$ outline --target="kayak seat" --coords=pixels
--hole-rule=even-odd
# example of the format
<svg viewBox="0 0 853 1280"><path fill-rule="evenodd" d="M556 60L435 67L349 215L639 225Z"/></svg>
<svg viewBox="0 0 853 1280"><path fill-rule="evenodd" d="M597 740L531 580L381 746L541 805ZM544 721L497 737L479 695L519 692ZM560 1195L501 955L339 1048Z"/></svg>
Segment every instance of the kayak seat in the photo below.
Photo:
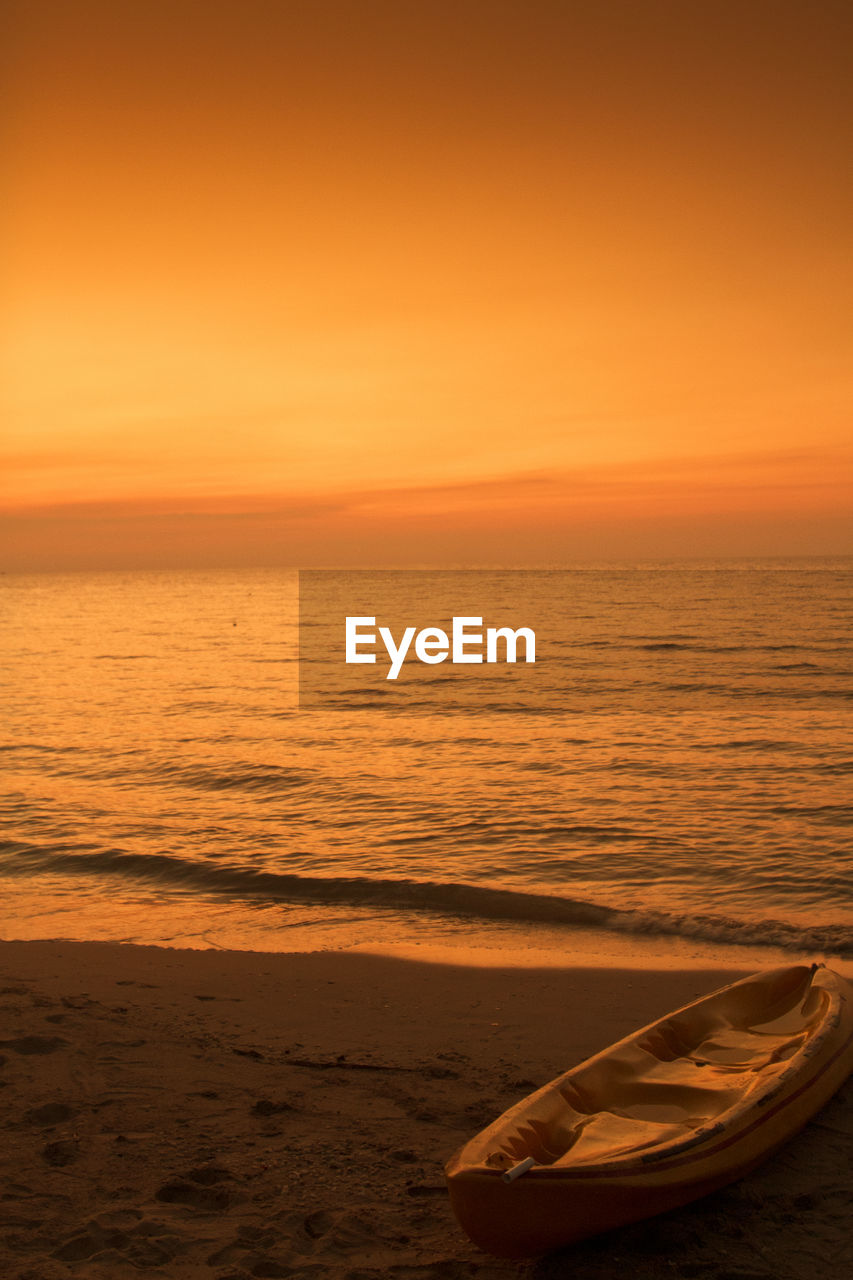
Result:
<svg viewBox="0 0 853 1280"><path fill-rule="evenodd" d="M713 1026L706 1025L691 1045L671 1024L656 1028L637 1044L662 1062L682 1062L734 1071L759 1069L792 1056L808 1037L811 1023L804 1024L804 1018L792 1019L790 1015L769 1026L739 1028L722 1019L716 1019Z"/></svg>
<svg viewBox="0 0 853 1280"><path fill-rule="evenodd" d="M597 1163L604 1159L636 1151L644 1151L685 1136L694 1127L686 1121L671 1121L647 1119L618 1112L602 1111L591 1117L580 1127L571 1146L556 1163L561 1164Z"/></svg>
<svg viewBox="0 0 853 1280"><path fill-rule="evenodd" d="M797 1034L770 1035L752 1030L739 1030L723 1024L691 1047L685 1046L681 1055L675 1056L671 1053L671 1042L658 1040L657 1034L649 1036L641 1044L662 1064L690 1064L694 1067L717 1068L721 1073L756 1070L792 1056L808 1036L808 1031L801 1031Z"/></svg>
<svg viewBox="0 0 853 1280"><path fill-rule="evenodd" d="M733 1029L726 1032L721 1032L701 1042L689 1057L697 1066L723 1067L732 1070L760 1070L776 1062L781 1062L792 1056L808 1037L808 1032L802 1032L798 1035L759 1036L752 1032L740 1032Z"/></svg>
<svg viewBox="0 0 853 1280"><path fill-rule="evenodd" d="M742 1093L742 1086L729 1072L701 1066L689 1056L662 1060L636 1042L596 1060L576 1073L571 1082L575 1097L587 1112L611 1111L621 1115L660 1123L680 1123L689 1120L701 1123L731 1106Z"/></svg>
<svg viewBox="0 0 853 1280"><path fill-rule="evenodd" d="M575 1141L579 1130L591 1117L570 1107L557 1091L553 1090L539 1101L538 1114L527 1119L516 1128L502 1136L500 1152L510 1156L512 1163L533 1156L538 1164L552 1164L568 1151Z"/></svg>
<svg viewBox="0 0 853 1280"><path fill-rule="evenodd" d="M565 1116L552 1118L550 1122L531 1117L503 1137L500 1147L489 1156L488 1163L495 1167L507 1167L530 1156L540 1165L550 1165L600 1160L603 1156L650 1148L683 1136L691 1130L692 1124L684 1119L673 1121L648 1119L613 1111L602 1111L582 1116L567 1107Z"/></svg>

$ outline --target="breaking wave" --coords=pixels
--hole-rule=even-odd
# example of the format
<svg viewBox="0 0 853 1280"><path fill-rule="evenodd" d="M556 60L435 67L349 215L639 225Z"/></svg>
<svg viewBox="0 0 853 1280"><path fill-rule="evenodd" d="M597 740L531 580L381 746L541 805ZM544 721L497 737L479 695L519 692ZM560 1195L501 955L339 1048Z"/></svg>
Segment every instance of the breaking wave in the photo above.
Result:
<svg viewBox="0 0 853 1280"><path fill-rule="evenodd" d="M450 915L481 921L509 921L570 927L588 927L655 936L677 936L718 943L780 948L794 952L824 953L845 957L853 957L853 928L833 923L805 926L772 919L748 920L718 915L615 908L591 901L463 883L363 877L316 877L247 868L219 862L212 864L165 854L138 854L74 843L38 847L19 842L0 843L0 875L46 874L100 878L119 877L181 891L269 903L306 903L371 907L384 910Z"/></svg>

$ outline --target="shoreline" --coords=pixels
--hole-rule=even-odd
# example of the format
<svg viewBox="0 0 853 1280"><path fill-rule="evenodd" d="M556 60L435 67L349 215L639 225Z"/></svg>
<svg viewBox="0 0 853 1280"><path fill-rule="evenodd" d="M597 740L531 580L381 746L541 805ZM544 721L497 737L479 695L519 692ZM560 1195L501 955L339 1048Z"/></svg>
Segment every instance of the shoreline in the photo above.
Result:
<svg viewBox="0 0 853 1280"><path fill-rule="evenodd" d="M275 904L275 908L189 898L142 898L129 903L119 894L107 919L104 914L104 892L95 898L40 893L37 886L7 881L0 941L69 942L266 954L368 951L440 962L558 968L585 965L622 968L724 968L748 971L799 963L823 962L853 980L853 956L848 945L839 951L828 946L828 935L845 926L813 925L810 946L802 936L795 947L791 936L801 925L776 922L769 934L757 921L748 942L737 935L749 922L719 920L719 936L696 929L659 927L654 918L639 921L636 928L578 921L570 924L525 919L473 917L362 905L345 908L340 904Z"/></svg>
<svg viewBox="0 0 853 1280"><path fill-rule="evenodd" d="M442 1165L462 1142L534 1088L643 1024L737 977L734 969L473 966L351 952L282 953L173 950L114 943L1 942L0 951L1 1058L6 1232L0 1238L0 1271L15 1280L115 1279L143 1274L174 1280L192 1277L328 1276L338 1280L529 1277L546 1280L583 1264L585 1276L610 1280L630 1257L632 1277L791 1277L843 1273L846 1142L853 1131L853 1096L849 1086L778 1156L747 1179L690 1207L527 1265L494 1260L473 1247L450 1216Z"/></svg>

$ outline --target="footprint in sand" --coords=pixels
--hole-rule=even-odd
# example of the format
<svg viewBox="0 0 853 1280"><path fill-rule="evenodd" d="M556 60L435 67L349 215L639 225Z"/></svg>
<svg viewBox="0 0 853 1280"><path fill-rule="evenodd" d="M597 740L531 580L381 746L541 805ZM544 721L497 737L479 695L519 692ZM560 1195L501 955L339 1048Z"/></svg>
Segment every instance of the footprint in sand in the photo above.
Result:
<svg viewBox="0 0 853 1280"><path fill-rule="evenodd" d="M237 1198L228 1188L218 1185L225 1181L236 1181L236 1177L229 1170L216 1166L202 1166L163 1185L154 1195L157 1200L164 1203L183 1205L207 1211L219 1211L229 1208Z"/></svg>
<svg viewBox="0 0 853 1280"><path fill-rule="evenodd" d="M272 1258L261 1258L253 1264L250 1275L258 1280L277 1280L293 1275L293 1268Z"/></svg>
<svg viewBox="0 0 853 1280"><path fill-rule="evenodd" d="M73 1108L63 1103L57 1102L51 1102L27 1111L24 1115L24 1121L30 1124L46 1127L54 1126L68 1121L76 1114Z"/></svg>
<svg viewBox="0 0 853 1280"><path fill-rule="evenodd" d="M103 1231L95 1221L89 1223L86 1230L66 1241L55 1250L53 1256L61 1261L72 1262L82 1261L106 1249L123 1249L128 1243L128 1237L124 1232L113 1230Z"/></svg>
<svg viewBox="0 0 853 1280"><path fill-rule="evenodd" d="M311 1239L318 1239L327 1234L334 1224L334 1219L330 1213L324 1210L319 1210L308 1214L303 1221L303 1229Z"/></svg>
<svg viewBox="0 0 853 1280"><path fill-rule="evenodd" d="M268 1117L277 1114L296 1111L298 1109L292 1104L283 1100L277 1102L269 1099L264 1098L257 1101L251 1108L251 1113L263 1117Z"/></svg>
<svg viewBox="0 0 853 1280"><path fill-rule="evenodd" d="M54 1252L53 1256L65 1262L82 1262L96 1256L101 1264L122 1266L121 1274L125 1275L126 1263L137 1270L161 1267L171 1262L184 1244L165 1223L146 1219L133 1221L141 1216L136 1211L119 1215L106 1214L90 1221L82 1231L64 1241ZM110 1221L117 1216L121 1221Z"/></svg>
<svg viewBox="0 0 853 1280"><path fill-rule="evenodd" d="M19 1039L0 1041L0 1048L8 1048L23 1056L44 1055L52 1053L65 1046L67 1042L61 1038L55 1037L25 1036Z"/></svg>
<svg viewBox="0 0 853 1280"><path fill-rule="evenodd" d="M155 1198L162 1203L182 1205L208 1211L221 1211L228 1208L232 1202L232 1198L227 1189L219 1187L202 1187L194 1184L178 1181L165 1183L155 1194Z"/></svg>
<svg viewBox="0 0 853 1280"><path fill-rule="evenodd" d="M62 1168L76 1161L80 1153L78 1141L71 1139L56 1141L46 1144L41 1153L42 1158L45 1162L53 1167Z"/></svg>

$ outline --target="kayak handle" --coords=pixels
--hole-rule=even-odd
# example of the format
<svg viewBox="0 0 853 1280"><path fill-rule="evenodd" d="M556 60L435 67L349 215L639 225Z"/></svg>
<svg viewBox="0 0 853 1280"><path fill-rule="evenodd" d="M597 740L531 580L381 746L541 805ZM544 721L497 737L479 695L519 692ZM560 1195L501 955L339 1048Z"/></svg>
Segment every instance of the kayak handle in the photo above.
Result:
<svg viewBox="0 0 853 1280"><path fill-rule="evenodd" d="M502 1181L508 1184L513 1182L519 1177L533 1167L536 1162L533 1157L527 1157L505 1172L502 1176Z"/></svg>

